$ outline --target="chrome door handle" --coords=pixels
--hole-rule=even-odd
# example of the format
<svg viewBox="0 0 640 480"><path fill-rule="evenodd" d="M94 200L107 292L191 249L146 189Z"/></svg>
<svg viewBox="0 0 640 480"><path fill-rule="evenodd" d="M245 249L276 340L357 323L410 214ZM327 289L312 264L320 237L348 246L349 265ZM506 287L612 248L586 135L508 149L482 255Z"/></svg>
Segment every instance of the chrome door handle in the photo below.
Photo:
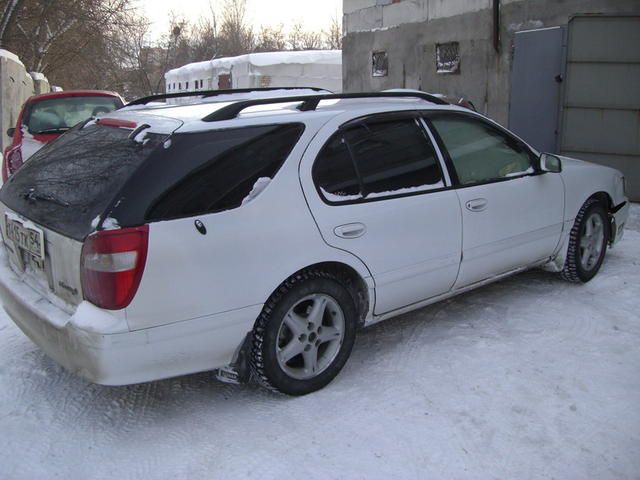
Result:
<svg viewBox="0 0 640 480"><path fill-rule="evenodd" d="M334 234L339 237L349 239L356 238L360 237L366 233L366 226L361 223L349 223L351 224L346 224L334 228Z"/></svg>
<svg viewBox="0 0 640 480"><path fill-rule="evenodd" d="M466 208L470 211L475 212L479 212L483 211L487 208L488 202L487 200L483 198L478 198L480 199L474 199L467 202L466 203Z"/></svg>

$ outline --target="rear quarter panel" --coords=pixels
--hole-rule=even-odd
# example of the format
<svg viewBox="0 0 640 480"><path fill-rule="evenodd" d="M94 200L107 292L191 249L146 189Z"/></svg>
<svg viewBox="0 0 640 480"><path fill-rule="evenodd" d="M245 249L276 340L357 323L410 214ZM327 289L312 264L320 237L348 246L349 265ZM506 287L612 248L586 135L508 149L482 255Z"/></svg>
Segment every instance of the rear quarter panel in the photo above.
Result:
<svg viewBox="0 0 640 480"><path fill-rule="evenodd" d="M302 137L274 179L259 196L244 206L223 212L150 224L148 259L138 292L126 312L130 329L135 330L228 312L249 306L262 305L282 282L298 270L317 263L329 261L341 262L354 268L364 280L370 282L368 269L357 258L343 251L329 247L322 239L302 193L298 173L299 160L317 129L308 125ZM206 227L206 235L201 234L195 227L194 221L199 219ZM255 319L250 319L250 329Z"/></svg>

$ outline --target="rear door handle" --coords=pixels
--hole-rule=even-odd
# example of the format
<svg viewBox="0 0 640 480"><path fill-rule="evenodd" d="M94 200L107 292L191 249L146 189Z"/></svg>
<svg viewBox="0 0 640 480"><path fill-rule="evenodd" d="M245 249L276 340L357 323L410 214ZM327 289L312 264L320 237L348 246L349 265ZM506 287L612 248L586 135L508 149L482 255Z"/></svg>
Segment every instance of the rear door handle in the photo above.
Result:
<svg viewBox="0 0 640 480"><path fill-rule="evenodd" d="M366 226L361 223L351 223L349 224L342 225L334 228L334 234L339 237L347 239L357 238L363 236L366 232Z"/></svg>
<svg viewBox="0 0 640 480"><path fill-rule="evenodd" d="M483 211L487 208L488 202L487 200L483 198L478 198L480 199L474 199L467 202L466 203L466 208L470 211L475 212L479 212Z"/></svg>

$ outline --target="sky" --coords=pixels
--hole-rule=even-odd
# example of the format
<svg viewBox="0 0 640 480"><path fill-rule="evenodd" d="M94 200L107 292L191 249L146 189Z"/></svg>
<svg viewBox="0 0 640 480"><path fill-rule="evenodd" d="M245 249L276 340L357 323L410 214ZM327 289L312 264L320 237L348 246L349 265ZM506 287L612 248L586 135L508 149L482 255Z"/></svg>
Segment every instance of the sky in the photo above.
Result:
<svg viewBox="0 0 640 480"><path fill-rule="evenodd" d="M342 0L247 0L247 21L257 29L262 25L275 25L284 24L285 28L299 21L308 30L314 30L327 29L332 17L342 17ZM152 23L151 35L155 39L161 36L168 28L169 13L172 11L188 20L197 20L200 15L209 15L209 8L210 0L183 0L179 2L172 0L138 0L139 6ZM211 0L219 5L219 11L225 0Z"/></svg>

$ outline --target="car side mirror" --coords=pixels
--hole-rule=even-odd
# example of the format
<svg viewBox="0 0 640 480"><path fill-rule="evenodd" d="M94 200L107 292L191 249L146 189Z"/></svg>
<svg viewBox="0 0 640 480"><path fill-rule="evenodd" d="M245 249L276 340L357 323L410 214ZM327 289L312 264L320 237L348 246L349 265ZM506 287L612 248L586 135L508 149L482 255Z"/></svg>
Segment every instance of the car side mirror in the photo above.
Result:
<svg viewBox="0 0 640 480"><path fill-rule="evenodd" d="M560 158L555 155L547 153L543 153L540 155L539 162L540 170L544 172L557 173L562 172L562 163Z"/></svg>
<svg viewBox="0 0 640 480"><path fill-rule="evenodd" d="M13 138L16 129L14 128L16 127L10 127L12 128L8 128L6 132L7 136Z"/></svg>

